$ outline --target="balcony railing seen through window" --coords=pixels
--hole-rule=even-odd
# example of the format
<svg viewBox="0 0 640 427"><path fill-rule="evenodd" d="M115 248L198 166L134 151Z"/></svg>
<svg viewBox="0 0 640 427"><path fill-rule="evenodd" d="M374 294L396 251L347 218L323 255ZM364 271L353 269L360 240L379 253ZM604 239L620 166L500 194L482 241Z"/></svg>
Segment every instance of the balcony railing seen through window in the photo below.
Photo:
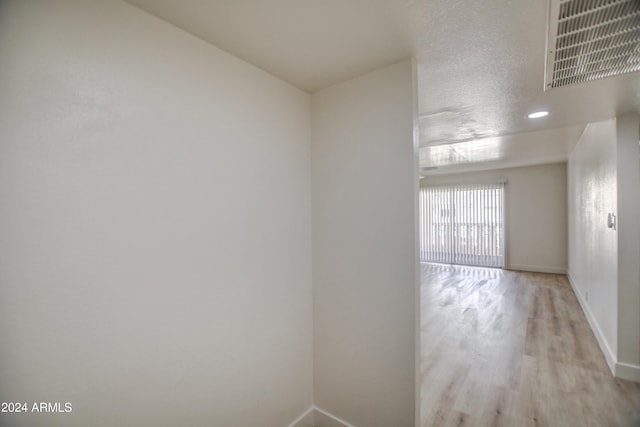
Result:
<svg viewBox="0 0 640 427"><path fill-rule="evenodd" d="M421 187L419 200L420 206L420 252L422 261L443 263L499 267L504 267L504 183L432 186Z"/></svg>

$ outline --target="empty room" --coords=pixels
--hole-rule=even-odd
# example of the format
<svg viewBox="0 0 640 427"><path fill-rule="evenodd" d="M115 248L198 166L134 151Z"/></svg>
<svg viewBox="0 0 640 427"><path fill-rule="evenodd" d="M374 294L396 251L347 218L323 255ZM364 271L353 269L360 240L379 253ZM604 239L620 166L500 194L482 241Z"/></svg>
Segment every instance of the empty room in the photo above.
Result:
<svg viewBox="0 0 640 427"><path fill-rule="evenodd" d="M316 427L539 426L629 426L640 424L640 8L636 0L557 0L528 2L423 0L0 0L0 427L113 426Z"/></svg>

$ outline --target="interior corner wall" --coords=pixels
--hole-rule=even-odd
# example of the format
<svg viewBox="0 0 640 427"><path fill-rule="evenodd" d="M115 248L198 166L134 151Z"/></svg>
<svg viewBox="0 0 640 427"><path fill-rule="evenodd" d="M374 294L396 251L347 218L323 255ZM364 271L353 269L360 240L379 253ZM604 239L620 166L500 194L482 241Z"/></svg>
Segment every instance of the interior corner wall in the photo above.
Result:
<svg viewBox="0 0 640 427"><path fill-rule="evenodd" d="M321 410L354 425L372 427L405 427L414 425L414 360L414 293L416 288L415 211L416 172L413 141L413 88L412 61L404 61L312 94L312 178L314 333L314 397L316 406Z"/></svg>
<svg viewBox="0 0 640 427"><path fill-rule="evenodd" d="M195 425L283 427L312 406L312 353L310 96L273 77L124 2L79 0L9 1L0 2L0 308L0 402L71 402L73 412L58 414L0 414L0 425L29 426Z"/></svg>
<svg viewBox="0 0 640 427"><path fill-rule="evenodd" d="M618 236L621 230L615 231L607 226L607 214L617 212L618 195L617 174L616 119L610 119L605 121L589 124L571 153L568 164L568 177L569 257L569 279L597 338L611 370L615 372L618 344Z"/></svg>
<svg viewBox="0 0 640 427"><path fill-rule="evenodd" d="M618 268L618 357L617 375L631 380L640 381L640 218L640 117L637 113L617 117L616 123L617 147L617 187L618 193L617 204Z"/></svg>
<svg viewBox="0 0 640 427"><path fill-rule="evenodd" d="M506 178L505 195L505 214L506 268L515 270L544 272L565 274L567 270L567 187L566 162L541 165L451 174L431 175L421 179L421 185L490 182Z"/></svg>

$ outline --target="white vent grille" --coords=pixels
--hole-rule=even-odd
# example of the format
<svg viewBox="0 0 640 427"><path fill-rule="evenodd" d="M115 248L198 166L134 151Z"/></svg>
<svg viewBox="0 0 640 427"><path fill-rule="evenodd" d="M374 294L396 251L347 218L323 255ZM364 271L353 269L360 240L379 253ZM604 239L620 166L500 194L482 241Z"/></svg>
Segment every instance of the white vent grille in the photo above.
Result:
<svg viewBox="0 0 640 427"><path fill-rule="evenodd" d="M553 88L640 71L640 0L550 0L550 19L546 68L545 90Z"/></svg>

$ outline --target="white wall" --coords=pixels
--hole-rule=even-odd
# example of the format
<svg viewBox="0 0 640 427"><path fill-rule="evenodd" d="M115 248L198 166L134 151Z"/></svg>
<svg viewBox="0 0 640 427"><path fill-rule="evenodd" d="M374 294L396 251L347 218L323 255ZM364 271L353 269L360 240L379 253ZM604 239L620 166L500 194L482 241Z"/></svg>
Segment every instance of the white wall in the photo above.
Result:
<svg viewBox="0 0 640 427"><path fill-rule="evenodd" d="M615 372L621 377L640 381L640 193L640 117L635 113L616 118L617 147L617 183L618 195L617 199L618 233L618 361Z"/></svg>
<svg viewBox="0 0 640 427"><path fill-rule="evenodd" d="M617 327L618 305L617 282L617 262L618 256L616 231L607 228L607 216L609 212L617 212L616 137L616 123L614 118L606 121L589 124L571 153L568 166L569 210L569 276L577 294L600 342L610 366L614 365L617 346Z"/></svg>
<svg viewBox="0 0 640 427"><path fill-rule="evenodd" d="M314 305L314 385L316 406L356 426L379 427L401 427L414 425L414 292L416 288L415 212L416 184L413 139L413 103L412 62L406 61L317 92L312 97L313 279Z"/></svg>
<svg viewBox="0 0 640 427"><path fill-rule="evenodd" d="M506 258L507 268L517 270L566 273L567 265L567 183L565 163L543 165L454 174L427 176L421 180L421 185L483 182L490 182L506 178L505 194Z"/></svg>
<svg viewBox="0 0 640 427"><path fill-rule="evenodd" d="M41 1L5 1L0 4L0 332L0 401L32 401L72 402L72 414L0 414L1 426L99 426L130 425L285 426L312 405L312 327L310 153L310 96L121 1Z"/></svg>
<svg viewBox="0 0 640 427"><path fill-rule="evenodd" d="M571 154L569 165L569 272L570 279L613 373L623 378L640 381L640 277L640 200L638 196L640 192L640 117L636 114L631 114L589 125ZM609 212L617 214L617 230L607 228L607 216Z"/></svg>

